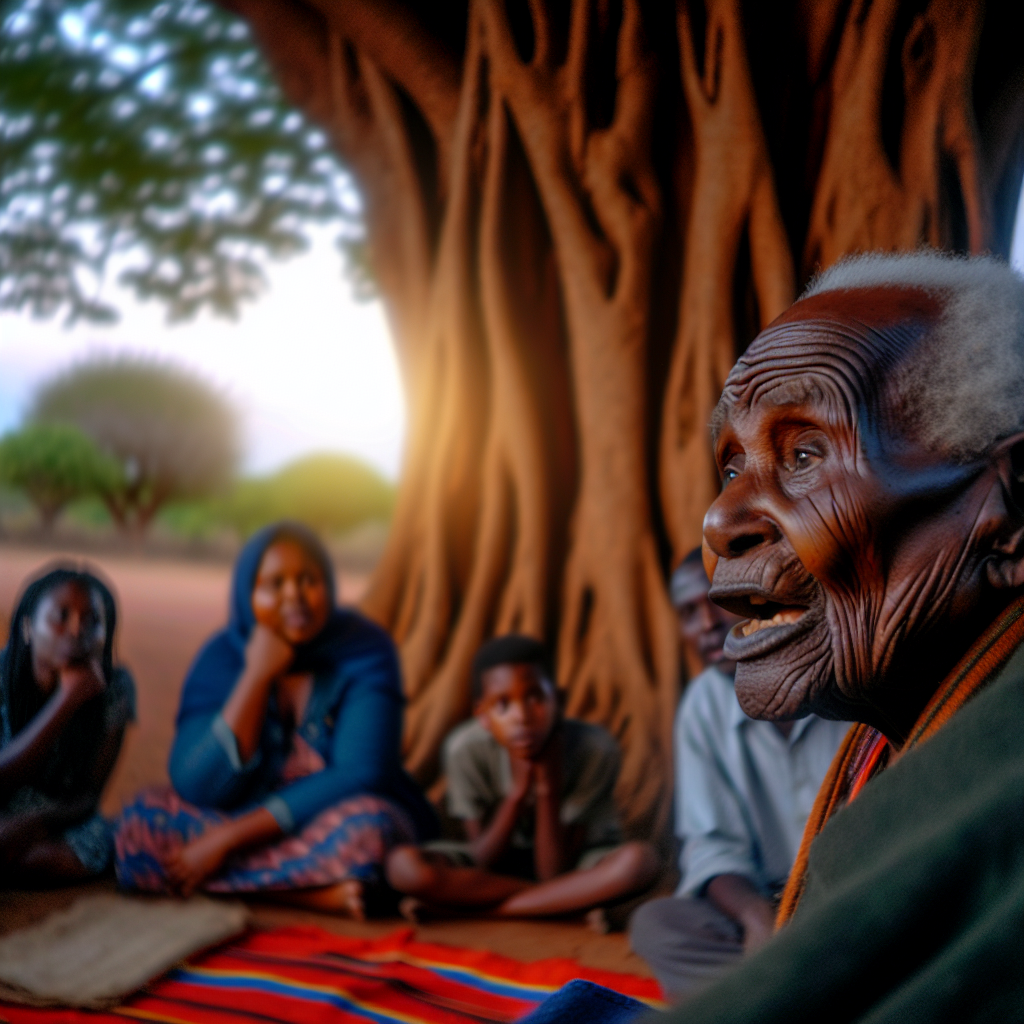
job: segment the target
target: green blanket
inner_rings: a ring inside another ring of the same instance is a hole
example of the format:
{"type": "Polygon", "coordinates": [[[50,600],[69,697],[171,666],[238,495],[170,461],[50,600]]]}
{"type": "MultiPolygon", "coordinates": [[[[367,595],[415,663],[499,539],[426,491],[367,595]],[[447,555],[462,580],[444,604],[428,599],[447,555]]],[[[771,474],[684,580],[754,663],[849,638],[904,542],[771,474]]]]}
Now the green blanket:
{"type": "Polygon", "coordinates": [[[765,948],[698,997],[667,1015],[677,1024],[795,1024],[799,1022],[958,1022],[1024,1022],[1024,648],[1019,649],[998,677],[931,740],[909,753],[867,785],[856,801],[836,814],[811,847],[807,887],[793,919],[765,948]]]}

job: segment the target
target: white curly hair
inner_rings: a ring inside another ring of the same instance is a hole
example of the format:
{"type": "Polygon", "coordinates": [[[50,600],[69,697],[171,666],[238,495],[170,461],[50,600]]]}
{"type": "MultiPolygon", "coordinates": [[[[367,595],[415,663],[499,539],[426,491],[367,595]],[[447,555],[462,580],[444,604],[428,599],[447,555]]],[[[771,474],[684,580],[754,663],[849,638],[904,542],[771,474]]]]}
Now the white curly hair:
{"type": "Polygon", "coordinates": [[[999,441],[1024,430],[1024,280],[1003,261],[990,256],[963,257],[931,249],[904,254],[874,253],[848,257],[814,277],[802,298],[831,291],[885,286],[918,288],[938,298],[943,309],[938,323],[910,353],[888,385],[902,412],[901,418],[922,445],[963,463],[981,458],[999,441]]]}

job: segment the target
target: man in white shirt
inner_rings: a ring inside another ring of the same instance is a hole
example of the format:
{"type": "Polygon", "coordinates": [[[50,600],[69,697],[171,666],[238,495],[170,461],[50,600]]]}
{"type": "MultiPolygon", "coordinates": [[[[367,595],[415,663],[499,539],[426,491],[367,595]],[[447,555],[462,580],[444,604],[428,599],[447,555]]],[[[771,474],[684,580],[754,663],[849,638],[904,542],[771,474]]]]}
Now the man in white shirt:
{"type": "Polygon", "coordinates": [[[680,862],[682,880],[675,896],[644,903],[634,914],[629,932],[633,949],[649,963],[669,998],[678,999],[691,995],[771,937],[777,897],[790,870],[819,787],[849,724],[809,716],[794,722],[773,722],[748,719],[738,704],[733,687],[734,665],[725,659],[723,645],[730,628],[741,619],[711,603],[699,548],[678,566],[671,580],[671,596],[679,618],[681,641],[692,658],[705,666],[685,691],[675,722],[676,794],[676,831],[682,842],[680,862]]]}

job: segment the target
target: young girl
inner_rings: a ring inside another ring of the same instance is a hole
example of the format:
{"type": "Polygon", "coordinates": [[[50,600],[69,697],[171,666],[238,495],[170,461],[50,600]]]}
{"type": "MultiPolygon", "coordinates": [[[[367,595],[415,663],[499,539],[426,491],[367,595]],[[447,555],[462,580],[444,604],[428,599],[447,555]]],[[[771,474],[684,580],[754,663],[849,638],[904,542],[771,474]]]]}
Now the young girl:
{"type": "Polygon", "coordinates": [[[125,669],[112,665],[116,616],[114,599],[106,586],[91,573],[60,567],[29,583],[12,617],[7,645],[0,654],[0,866],[4,880],[24,884],[79,880],[104,872],[114,851],[110,826],[96,811],[100,795],[117,759],[126,725],[135,718],[134,682],[125,669]]]}
{"type": "Polygon", "coordinates": [[[354,611],[337,607],[330,558],[314,534],[298,524],[281,523],[261,531],[244,547],[235,569],[229,626],[206,643],[185,681],[170,760],[171,788],[148,790],[123,812],[116,836],[118,880],[125,886],[154,891],[268,892],[302,904],[361,917],[380,877],[380,867],[390,847],[435,832],[435,819],[422,794],[402,768],[399,757],[403,704],[397,656],[388,634],[354,611]]]}

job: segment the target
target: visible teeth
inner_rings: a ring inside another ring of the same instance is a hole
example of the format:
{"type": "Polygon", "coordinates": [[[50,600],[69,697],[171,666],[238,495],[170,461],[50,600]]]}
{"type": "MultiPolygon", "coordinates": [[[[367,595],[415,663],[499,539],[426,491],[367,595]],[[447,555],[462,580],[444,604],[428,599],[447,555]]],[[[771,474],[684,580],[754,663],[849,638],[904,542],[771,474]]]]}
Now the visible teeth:
{"type": "Polygon", "coordinates": [[[796,608],[781,609],[771,619],[751,619],[742,625],[741,630],[742,635],[746,637],[762,629],[770,627],[793,623],[799,620],[805,610],[796,608]]]}

